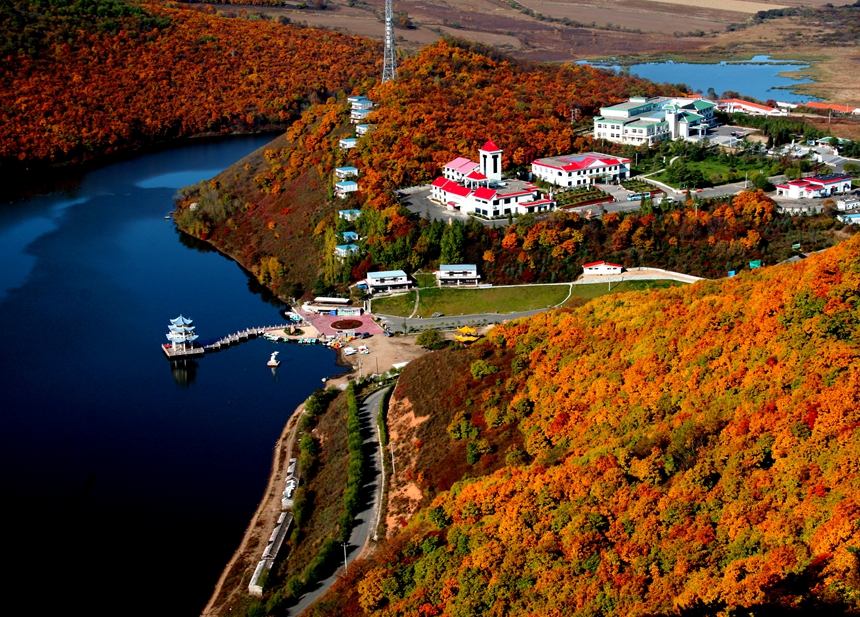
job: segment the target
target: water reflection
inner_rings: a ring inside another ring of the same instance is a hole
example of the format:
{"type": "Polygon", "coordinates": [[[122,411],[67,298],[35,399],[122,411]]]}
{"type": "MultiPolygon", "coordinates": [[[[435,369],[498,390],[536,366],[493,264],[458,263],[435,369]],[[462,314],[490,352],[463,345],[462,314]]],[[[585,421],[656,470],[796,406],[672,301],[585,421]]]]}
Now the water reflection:
{"type": "Polygon", "coordinates": [[[182,387],[188,387],[192,385],[196,378],[199,365],[196,360],[190,359],[182,359],[184,360],[172,361],[170,363],[171,371],[176,385],[182,387]]]}
{"type": "Polygon", "coordinates": [[[178,229],[175,229],[180,243],[187,248],[195,250],[201,253],[209,253],[216,252],[216,249],[212,247],[209,243],[194,237],[178,229]]]}

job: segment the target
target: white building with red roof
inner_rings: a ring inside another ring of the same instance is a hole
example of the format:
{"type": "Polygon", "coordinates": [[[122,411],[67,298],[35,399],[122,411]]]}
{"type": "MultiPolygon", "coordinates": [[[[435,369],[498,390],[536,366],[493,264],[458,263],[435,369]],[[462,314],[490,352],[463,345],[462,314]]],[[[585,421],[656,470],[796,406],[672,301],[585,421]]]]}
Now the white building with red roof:
{"type": "Polygon", "coordinates": [[[826,197],[836,194],[850,191],[852,187],[851,177],[844,174],[834,173],[792,180],[784,184],[777,185],[777,196],[795,199],[826,197]]]}
{"type": "Polygon", "coordinates": [[[803,106],[811,109],[828,110],[844,113],[857,115],[860,114],[860,108],[840,105],[816,102],[808,102],[803,104],[803,106]]]}
{"type": "Polygon", "coordinates": [[[623,265],[602,261],[585,264],[583,265],[584,275],[606,275],[621,274],[623,270],[623,265]]]}
{"type": "Polygon", "coordinates": [[[530,183],[517,180],[502,181],[502,150],[490,139],[479,151],[479,164],[462,157],[456,158],[443,167],[443,176],[436,178],[431,185],[431,198],[451,209],[479,215],[488,218],[534,213],[547,212],[555,209],[555,201],[542,195],[539,188],[530,183]]]}
{"type": "Polygon", "coordinates": [[[630,159],[614,157],[610,155],[598,153],[583,153],[537,159],[532,164],[532,172],[533,176],[555,185],[565,187],[574,187],[592,184],[595,178],[606,178],[612,180],[623,180],[630,175],[630,159]]]}
{"type": "Polygon", "coordinates": [[[751,115],[780,116],[788,115],[788,112],[784,109],[772,107],[739,99],[721,99],[716,101],[718,109],[727,113],[745,113],[751,115]]]}
{"type": "Polygon", "coordinates": [[[446,164],[443,168],[443,177],[454,182],[461,182],[469,174],[480,169],[478,164],[464,157],[459,157],[446,164]]]}

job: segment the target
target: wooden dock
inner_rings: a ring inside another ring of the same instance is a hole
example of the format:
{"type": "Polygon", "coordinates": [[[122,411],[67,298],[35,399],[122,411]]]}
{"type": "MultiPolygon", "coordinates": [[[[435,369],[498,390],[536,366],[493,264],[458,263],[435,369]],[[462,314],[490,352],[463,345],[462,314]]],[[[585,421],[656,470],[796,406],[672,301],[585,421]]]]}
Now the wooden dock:
{"type": "Polygon", "coordinates": [[[168,359],[175,360],[202,356],[208,352],[215,352],[225,348],[257,337],[274,330],[283,330],[295,324],[284,324],[280,325],[275,325],[249,328],[230,334],[214,341],[200,346],[189,347],[184,349],[173,349],[171,345],[162,346],[162,350],[168,359]]]}
{"type": "Polygon", "coordinates": [[[174,349],[169,345],[161,347],[168,359],[173,360],[195,357],[204,355],[205,349],[201,347],[194,347],[182,349],[174,349]]]}
{"type": "Polygon", "coordinates": [[[235,333],[230,334],[212,343],[208,344],[202,348],[206,351],[216,351],[222,348],[260,336],[269,331],[276,330],[282,330],[289,325],[287,324],[283,325],[277,325],[252,328],[248,328],[235,333]]]}

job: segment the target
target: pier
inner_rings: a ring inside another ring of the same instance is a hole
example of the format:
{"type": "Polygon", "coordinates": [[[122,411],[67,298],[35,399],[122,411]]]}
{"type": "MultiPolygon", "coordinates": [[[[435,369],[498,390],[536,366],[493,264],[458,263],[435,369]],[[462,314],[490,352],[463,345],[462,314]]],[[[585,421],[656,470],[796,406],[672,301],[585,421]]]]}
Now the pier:
{"type": "Polygon", "coordinates": [[[170,343],[161,346],[162,350],[168,359],[175,360],[202,356],[209,352],[215,352],[227,347],[261,336],[273,331],[287,331],[291,326],[308,327],[310,324],[304,320],[287,322],[283,324],[247,328],[227,335],[217,339],[205,341],[197,341],[198,337],[195,332],[192,320],[180,316],[174,320],[171,320],[167,337],[170,343]]]}
{"type": "Polygon", "coordinates": [[[278,325],[250,328],[245,329],[228,335],[208,344],[202,345],[202,349],[206,351],[217,351],[224,347],[251,339],[256,337],[261,336],[267,332],[275,330],[282,330],[290,325],[286,324],[282,325],[278,325]]]}

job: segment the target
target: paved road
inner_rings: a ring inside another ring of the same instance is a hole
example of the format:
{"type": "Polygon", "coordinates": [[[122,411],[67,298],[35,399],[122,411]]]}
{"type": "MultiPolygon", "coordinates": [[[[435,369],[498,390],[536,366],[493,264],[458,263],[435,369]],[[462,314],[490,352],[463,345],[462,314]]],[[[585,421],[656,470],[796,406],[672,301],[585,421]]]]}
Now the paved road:
{"type": "Polygon", "coordinates": [[[378,317],[394,332],[405,332],[407,327],[413,329],[417,328],[421,329],[446,325],[457,327],[464,325],[473,325],[481,322],[490,323],[500,323],[526,316],[530,316],[546,310],[551,307],[521,312],[505,313],[490,313],[455,316],[446,316],[435,318],[409,318],[373,313],[378,317]]]}
{"type": "MultiPolygon", "coordinates": [[[[383,388],[372,393],[365,398],[360,407],[359,412],[361,431],[364,436],[365,476],[362,494],[365,499],[356,517],[356,523],[352,531],[346,548],[347,566],[358,556],[375,532],[383,492],[382,479],[382,464],[376,427],[376,420],[381,403],[388,388],[383,388]]],[[[319,584],[313,591],[306,593],[296,605],[290,609],[289,615],[298,615],[326,592],[342,573],[342,567],[319,584]]]]}

